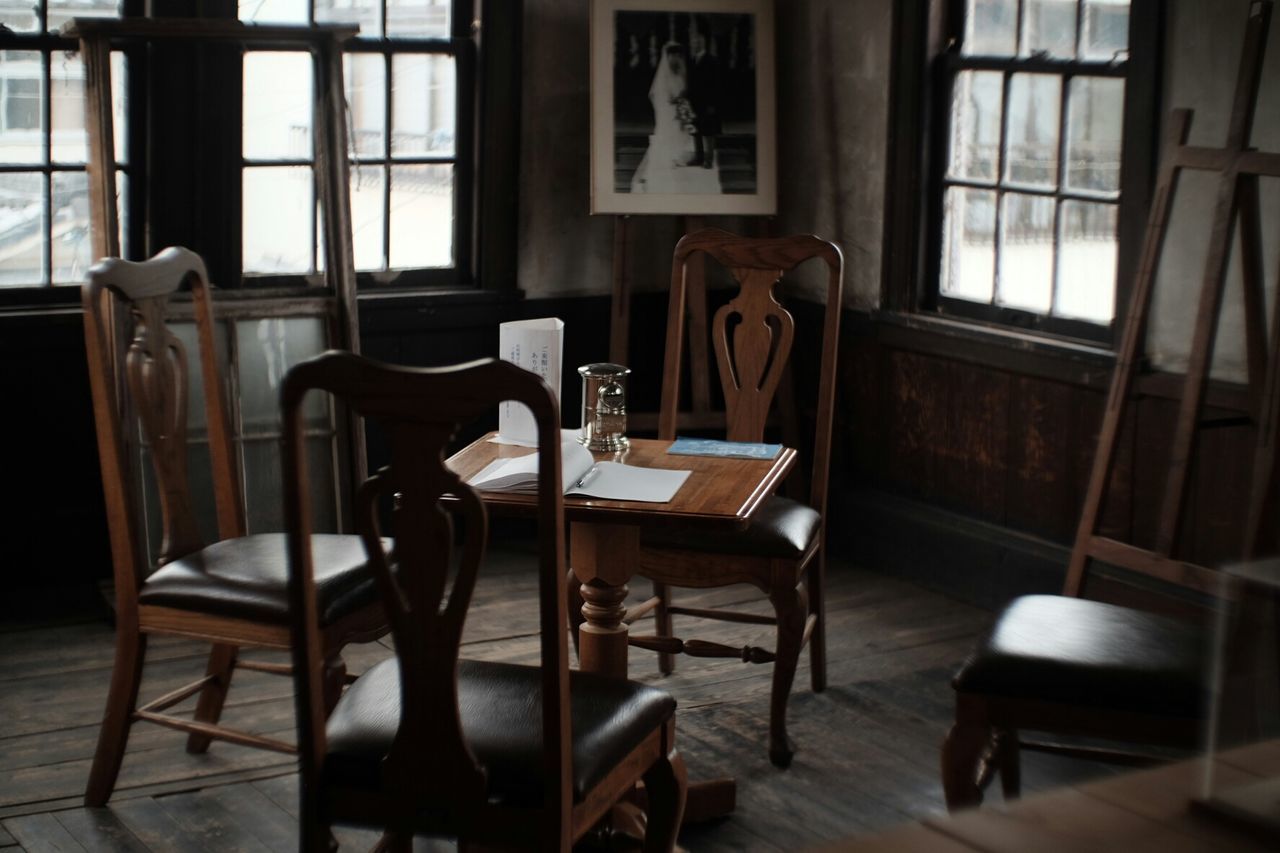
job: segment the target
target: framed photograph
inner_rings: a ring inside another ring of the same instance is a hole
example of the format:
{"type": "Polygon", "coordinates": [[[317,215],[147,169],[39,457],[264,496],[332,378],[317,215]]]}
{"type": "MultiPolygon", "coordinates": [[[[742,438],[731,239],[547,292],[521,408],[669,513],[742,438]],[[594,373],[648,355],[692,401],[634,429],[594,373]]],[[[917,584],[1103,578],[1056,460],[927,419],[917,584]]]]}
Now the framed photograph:
{"type": "Polygon", "coordinates": [[[591,0],[591,88],[592,214],[772,215],[777,209],[776,122],[773,0],[591,0]]]}

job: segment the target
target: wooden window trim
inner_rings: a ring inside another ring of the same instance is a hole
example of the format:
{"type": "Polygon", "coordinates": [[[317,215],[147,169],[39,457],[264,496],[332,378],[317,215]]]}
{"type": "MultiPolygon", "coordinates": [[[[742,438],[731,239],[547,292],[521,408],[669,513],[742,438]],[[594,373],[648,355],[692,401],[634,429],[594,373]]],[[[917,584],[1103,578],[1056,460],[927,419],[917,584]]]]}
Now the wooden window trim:
{"type": "Polygon", "coordinates": [[[893,314],[911,315],[913,321],[899,325],[927,336],[937,327],[929,318],[969,324],[977,335],[987,331],[992,347],[1014,353],[1025,351],[1025,341],[1010,330],[1036,337],[1038,352],[1058,352],[1069,363],[1079,343],[1114,350],[1127,313],[1130,287],[1140,248],[1157,162],[1164,10],[1159,0],[1131,0],[1130,49],[1122,160],[1122,198],[1118,221],[1118,250],[1115,318],[1109,327],[1075,321],[1035,322],[1035,315],[1006,308],[974,304],[964,317],[938,310],[936,252],[939,238],[942,176],[947,154],[945,128],[949,119],[944,97],[950,35],[963,19],[964,0],[909,0],[895,4],[891,61],[890,106],[880,318],[893,314]]]}

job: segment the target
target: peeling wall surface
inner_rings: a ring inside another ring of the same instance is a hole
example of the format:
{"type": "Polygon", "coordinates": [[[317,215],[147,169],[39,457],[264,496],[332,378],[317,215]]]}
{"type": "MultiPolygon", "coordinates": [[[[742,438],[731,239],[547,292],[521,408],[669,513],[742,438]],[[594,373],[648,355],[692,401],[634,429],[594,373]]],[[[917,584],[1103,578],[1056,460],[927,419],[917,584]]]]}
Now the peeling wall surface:
{"type": "MultiPolygon", "coordinates": [[[[776,233],[813,233],[840,243],[846,258],[846,305],[873,308],[879,299],[892,8],[892,0],[783,0],[777,4],[779,214],[776,233]]],[[[589,143],[590,101],[587,0],[525,0],[519,267],[519,284],[530,297],[610,292],[615,217],[589,215],[589,143]]],[[[682,231],[677,217],[636,217],[629,220],[633,243],[627,268],[635,290],[664,289],[669,279],[671,253],[682,231]]],[[[794,287],[821,299],[821,270],[796,276],[794,287]]],[[[718,217],[708,224],[752,234],[757,226],[750,221],[718,217]]]]}
{"type": "MultiPolygon", "coordinates": [[[[1220,146],[1225,144],[1250,0],[1225,0],[1209,3],[1181,0],[1170,4],[1165,59],[1164,109],[1186,107],[1194,110],[1189,138],[1192,145],[1220,146]]],[[[1219,186],[1217,174],[1186,171],[1181,176],[1160,266],[1148,335],[1148,350],[1155,366],[1177,373],[1186,369],[1219,186]]],[[[1232,251],[1212,375],[1233,382],[1246,379],[1238,233],[1232,251]]],[[[1250,144],[1259,150],[1280,152],[1280,14],[1273,14],[1255,121],[1250,144]]],[[[1280,178],[1261,181],[1264,262],[1269,306],[1274,302],[1280,269],[1280,178]]]]}

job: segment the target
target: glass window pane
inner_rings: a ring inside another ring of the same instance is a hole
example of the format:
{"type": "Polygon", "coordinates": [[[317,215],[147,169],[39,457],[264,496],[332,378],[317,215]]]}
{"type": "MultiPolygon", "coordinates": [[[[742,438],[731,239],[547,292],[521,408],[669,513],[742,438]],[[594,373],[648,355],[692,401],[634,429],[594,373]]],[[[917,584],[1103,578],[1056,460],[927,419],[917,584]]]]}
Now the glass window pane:
{"type": "Polygon", "coordinates": [[[1052,298],[1054,251],[1054,199],[1009,192],[1002,199],[1000,255],[996,304],[1044,313],[1049,310],[1052,298]]]}
{"type": "Polygon", "coordinates": [[[1056,58],[1075,58],[1077,0],[1023,0],[1023,36],[1020,54],[1024,56],[1042,54],[1056,58]]]}
{"type": "Polygon", "coordinates": [[[67,22],[76,17],[86,17],[101,18],[119,16],[120,4],[115,0],[48,0],[48,10],[47,31],[56,32],[67,22]]]}
{"type": "Polygon", "coordinates": [[[961,51],[965,55],[1012,56],[1016,54],[1017,42],[1017,0],[967,0],[965,36],[961,51]]]}
{"type": "Polygon", "coordinates": [[[90,217],[88,179],[86,172],[54,172],[52,176],[52,209],[51,226],[52,256],[52,283],[78,283],[83,281],[85,272],[93,261],[90,234],[90,217]]]}
{"type": "Polygon", "coordinates": [[[351,144],[357,157],[385,157],[386,111],[386,58],[378,54],[347,54],[344,58],[344,78],[352,137],[351,144]]]}
{"type": "Polygon", "coordinates": [[[1053,314],[1105,323],[1113,320],[1115,303],[1117,231],[1117,206],[1110,204],[1067,200],[1062,203],[1059,227],[1059,263],[1057,289],[1053,314]]]}
{"type": "Polygon", "coordinates": [[[314,188],[311,167],[245,167],[243,174],[243,223],[242,250],[243,268],[246,273],[312,273],[313,249],[314,188]]]}
{"type": "MultiPolygon", "coordinates": [[[[292,366],[324,351],[328,347],[323,320],[312,317],[254,319],[236,323],[239,386],[238,390],[243,434],[248,435],[267,433],[278,434],[282,426],[279,393],[284,376],[292,366]]],[[[303,410],[307,428],[329,428],[328,402],[324,394],[308,394],[303,410]]]]}
{"type": "Polygon", "coordinates": [[[383,166],[362,166],[351,169],[351,199],[354,254],[355,265],[358,270],[380,270],[388,267],[384,253],[386,172],[383,166]]]}
{"type": "Polygon", "coordinates": [[[335,487],[335,461],[333,453],[333,439],[329,437],[315,437],[307,439],[307,470],[312,512],[313,531],[319,533],[339,533],[336,502],[337,498],[335,487]]]}
{"type": "Polygon", "coordinates": [[[274,439],[247,441],[243,443],[245,503],[248,533],[253,534],[285,531],[284,520],[283,478],[280,441],[274,439]]]}
{"type": "Polygon", "coordinates": [[[449,36],[451,27],[450,12],[452,0],[386,0],[386,33],[388,37],[430,37],[445,38],[449,36]]]}
{"type": "Polygon", "coordinates": [[[456,99],[455,60],[448,56],[421,54],[403,54],[392,57],[392,156],[451,155],[454,149],[456,99]]]}
{"type": "Polygon", "coordinates": [[[944,231],[941,288],[942,295],[982,302],[990,302],[993,295],[996,198],[995,192],[954,187],[946,191],[944,210],[944,231]]]}
{"type": "Polygon", "coordinates": [[[88,156],[87,136],[85,129],[85,83],[84,66],[78,53],[57,52],[51,55],[51,87],[50,114],[51,136],[51,160],[60,163],[86,163],[88,156]]]}
{"type": "MultiPolygon", "coordinates": [[[[284,531],[283,475],[280,442],[273,440],[261,441],[245,441],[244,446],[245,499],[249,534],[284,531]]],[[[307,441],[307,466],[315,532],[337,532],[337,522],[331,442],[330,438],[314,438],[307,441]]]]}
{"type": "Polygon", "coordinates": [[[0,173],[0,286],[30,286],[47,282],[44,248],[46,231],[45,219],[44,176],[39,173],[0,173]]]}
{"type": "MultiPolygon", "coordinates": [[[[197,329],[193,322],[167,323],[169,329],[182,345],[188,364],[187,378],[188,384],[187,429],[188,440],[203,440],[207,438],[207,421],[203,375],[197,329]]],[[[226,354],[222,339],[227,331],[225,323],[215,321],[215,345],[218,350],[218,367],[220,375],[226,376],[226,354]]]]}
{"type": "Polygon", "coordinates": [[[33,0],[0,0],[0,25],[5,26],[15,32],[35,32],[39,31],[38,3],[33,0]]]}
{"type": "Polygon", "coordinates": [[[380,4],[377,0],[314,0],[314,14],[316,23],[354,23],[360,26],[360,37],[376,37],[381,35],[380,4]]]}
{"type": "Polygon", "coordinates": [[[1007,181],[1018,184],[1052,188],[1056,186],[1058,173],[1058,145],[1061,78],[1055,75],[1016,73],[1011,77],[1007,118],[1007,144],[1004,176],[1007,181]]]}
{"type": "Polygon", "coordinates": [[[1129,0],[1084,0],[1081,40],[1081,53],[1084,58],[1091,59],[1111,60],[1128,50],[1129,0]]]}
{"type": "Polygon", "coordinates": [[[113,52],[111,56],[112,80],[113,123],[115,156],[118,163],[128,163],[128,153],[126,144],[128,124],[128,101],[127,97],[125,57],[122,53],[113,52]]]}
{"type": "Polygon", "coordinates": [[[309,54],[297,52],[254,52],[244,55],[243,99],[243,157],[253,160],[309,160],[312,155],[312,63],[309,54]]]}
{"type": "Polygon", "coordinates": [[[1065,185],[1072,189],[1113,193],[1120,191],[1121,146],[1123,125],[1124,81],[1116,78],[1076,77],[1070,83],[1068,106],[1068,131],[1065,185]]]}
{"type": "Polygon", "coordinates": [[[1000,72],[964,71],[957,76],[953,95],[951,155],[949,174],[954,177],[995,182],[998,176],[999,139],[1003,90],[1003,76],[1000,72]]]}
{"type": "Polygon", "coordinates": [[[0,163],[19,164],[44,162],[44,129],[42,105],[44,72],[42,53],[35,51],[2,51],[0,55],[0,163]]]}
{"type": "Polygon", "coordinates": [[[454,177],[451,164],[392,166],[390,190],[390,264],[391,268],[447,267],[453,264],[454,177]]]}
{"type": "Polygon", "coordinates": [[[238,0],[238,16],[241,21],[248,22],[294,23],[301,24],[308,24],[308,0],[238,0]]]}

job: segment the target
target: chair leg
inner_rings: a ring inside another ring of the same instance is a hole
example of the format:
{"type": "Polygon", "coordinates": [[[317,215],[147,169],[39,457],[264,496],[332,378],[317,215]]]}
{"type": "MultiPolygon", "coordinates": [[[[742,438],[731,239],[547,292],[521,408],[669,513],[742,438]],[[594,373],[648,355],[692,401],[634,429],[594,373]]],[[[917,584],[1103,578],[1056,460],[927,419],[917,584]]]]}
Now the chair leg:
{"type": "Polygon", "coordinates": [[[946,804],[949,811],[979,805],[982,801],[982,792],[978,782],[983,756],[990,744],[992,733],[989,726],[957,721],[950,730],[943,743],[941,754],[941,772],[946,804]]]}
{"type": "Polygon", "coordinates": [[[582,607],[584,603],[581,593],[581,585],[572,569],[568,569],[566,584],[567,610],[573,644],[576,652],[579,647],[579,632],[581,627],[585,622],[585,618],[582,614],[582,607]]]}
{"type": "Polygon", "coordinates": [[[1017,731],[1007,730],[1000,733],[997,745],[997,757],[1002,789],[1005,800],[1013,800],[1019,798],[1021,789],[1020,758],[1020,749],[1017,731]]]}
{"type": "Polygon", "coordinates": [[[117,625],[117,643],[112,675],[106,706],[84,799],[86,807],[102,807],[110,799],[120,770],[137,701],[147,641],[146,635],[140,633],[135,623],[127,626],[123,624],[117,625]]]}
{"type": "Polygon", "coordinates": [[[806,573],[806,582],[809,598],[809,613],[817,617],[809,642],[811,679],[811,684],[813,692],[822,692],[827,687],[827,654],[825,638],[825,549],[820,547],[806,573]]]}
{"type": "MultiPolygon", "coordinates": [[[[211,649],[206,669],[206,676],[212,676],[213,680],[206,684],[200,693],[194,717],[195,720],[212,724],[216,724],[219,720],[237,661],[238,649],[235,645],[215,644],[211,649]]],[[[188,753],[197,754],[206,752],[211,742],[210,736],[192,732],[188,737],[186,749],[188,753]]]]}
{"type": "Polygon", "coordinates": [[[770,596],[777,619],[776,655],[771,690],[769,755],[772,763],[781,769],[790,766],[795,748],[786,731],[787,704],[797,668],[802,644],[804,627],[808,611],[806,590],[801,586],[773,590],[770,596]]]}
{"type": "MultiPolygon", "coordinates": [[[[655,635],[661,637],[673,637],[673,629],[671,615],[668,610],[670,587],[666,584],[654,581],[653,586],[653,595],[659,599],[654,611],[655,615],[655,635]]],[[[659,672],[663,675],[670,675],[674,669],[674,655],[660,651],[658,655],[659,672]]]]}
{"type": "Polygon", "coordinates": [[[681,755],[674,747],[667,756],[654,763],[643,776],[648,800],[646,815],[647,820],[643,850],[647,853],[666,853],[675,849],[678,833],[682,822],[687,796],[687,772],[681,755]]]}

